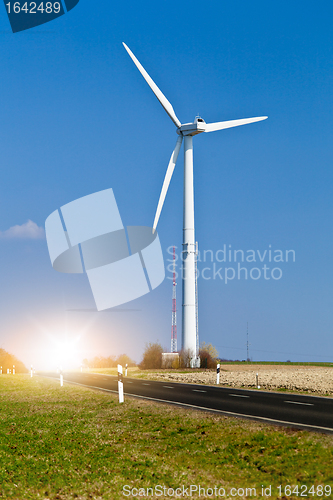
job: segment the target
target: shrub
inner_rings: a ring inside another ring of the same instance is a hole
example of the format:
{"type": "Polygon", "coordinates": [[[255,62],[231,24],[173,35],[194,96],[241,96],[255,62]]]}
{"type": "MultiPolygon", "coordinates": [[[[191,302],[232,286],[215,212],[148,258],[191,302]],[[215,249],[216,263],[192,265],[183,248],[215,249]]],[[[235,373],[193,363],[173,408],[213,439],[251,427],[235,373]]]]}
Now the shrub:
{"type": "Polygon", "coordinates": [[[218,351],[217,350],[211,343],[207,344],[205,342],[201,342],[200,346],[200,350],[201,349],[208,352],[210,355],[212,359],[217,359],[218,355],[218,351]]]}
{"type": "Polygon", "coordinates": [[[125,366],[126,364],[130,367],[136,366],[136,364],[130,357],[125,354],[120,354],[116,360],[116,364],[121,364],[119,365],[125,366]]]}
{"type": "Polygon", "coordinates": [[[119,364],[125,366],[127,362],[128,366],[136,366],[135,362],[125,354],[122,354],[117,357],[113,355],[108,357],[98,356],[88,361],[88,359],[84,359],[82,363],[85,367],[96,368],[115,368],[119,364]]]}
{"type": "Polygon", "coordinates": [[[211,344],[207,344],[203,341],[200,346],[199,352],[200,360],[200,368],[216,368],[217,364],[217,359],[218,353],[215,347],[210,343],[211,344]]]}
{"type": "Polygon", "coordinates": [[[179,353],[179,367],[182,368],[186,368],[190,367],[190,363],[192,358],[191,352],[188,348],[187,350],[182,349],[179,353]]]}
{"type": "Polygon", "coordinates": [[[7,369],[13,370],[13,365],[15,365],[15,372],[18,373],[27,373],[28,371],[24,364],[13,355],[5,350],[1,348],[0,349],[0,364],[2,367],[2,372],[3,374],[7,372],[7,369]]]}
{"type": "Polygon", "coordinates": [[[216,368],[217,364],[217,360],[213,358],[209,352],[210,351],[205,350],[200,348],[199,352],[200,360],[200,368],[207,368],[211,369],[212,368],[216,368]]]}
{"type": "Polygon", "coordinates": [[[161,368],[162,362],[162,355],[163,349],[161,345],[158,342],[154,343],[145,343],[145,350],[143,354],[143,358],[140,364],[138,365],[140,369],[157,369],[161,368]]]}

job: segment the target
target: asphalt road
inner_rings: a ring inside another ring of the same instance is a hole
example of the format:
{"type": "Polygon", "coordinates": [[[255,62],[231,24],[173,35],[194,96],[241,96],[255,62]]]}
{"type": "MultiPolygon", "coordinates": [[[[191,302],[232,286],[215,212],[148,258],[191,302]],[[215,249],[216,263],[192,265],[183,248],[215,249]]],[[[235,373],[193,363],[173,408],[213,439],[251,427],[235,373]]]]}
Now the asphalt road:
{"type": "MultiPolygon", "coordinates": [[[[271,424],[284,425],[320,432],[333,433],[333,398],[328,398],[286,393],[277,393],[252,390],[247,390],[192,384],[187,384],[146,380],[124,377],[124,396],[130,396],[183,406],[201,410],[211,411],[226,415],[263,421],[271,424]]],[[[79,384],[89,388],[112,392],[117,392],[117,377],[102,374],[86,373],[64,373],[64,382],[79,384]]],[[[51,373],[38,373],[41,375],[59,379],[59,374],[51,373]]]]}

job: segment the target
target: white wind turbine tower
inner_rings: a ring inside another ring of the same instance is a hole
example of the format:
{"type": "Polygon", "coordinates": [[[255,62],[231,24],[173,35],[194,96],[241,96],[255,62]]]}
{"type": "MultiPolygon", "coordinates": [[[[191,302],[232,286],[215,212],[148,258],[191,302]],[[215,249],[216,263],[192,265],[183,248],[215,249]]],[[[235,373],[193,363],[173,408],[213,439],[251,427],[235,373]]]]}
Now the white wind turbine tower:
{"type": "Polygon", "coordinates": [[[145,80],[177,128],[178,137],[175,148],[170,159],[159,200],[153,225],[153,233],[156,228],[168,188],[176,163],[183,139],[184,139],[184,183],[183,216],[183,275],[182,279],[183,287],[182,322],[182,348],[190,354],[192,367],[197,366],[198,356],[196,341],[196,304],[195,281],[195,264],[196,252],[194,224],[194,200],[193,177],[193,136],[203,132],[211,132],[247,124],[263,120],[267,118],[266,116],[211,123],[207,124],[202,118],[196,117],[193,123],[182,124],[177,117],[171,104],[157,86],[125,43],[122,44],[145,80]]]}

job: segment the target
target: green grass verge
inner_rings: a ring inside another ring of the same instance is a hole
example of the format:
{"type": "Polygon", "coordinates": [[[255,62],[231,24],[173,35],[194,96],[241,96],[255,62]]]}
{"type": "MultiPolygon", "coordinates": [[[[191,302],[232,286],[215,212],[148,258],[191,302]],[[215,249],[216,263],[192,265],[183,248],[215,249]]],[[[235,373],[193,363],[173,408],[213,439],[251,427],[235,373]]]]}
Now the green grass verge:
{"type": "MultiPolygon", "coordinates": [[[[333,437],[284,428],[280,428],[201,412],[195,412],[128,398],[122,406],[118,404],[116,395],[103,393],[67,384],[61,389],[58,381],[23,375],[7,376],[0,376],[0,497],[6,499],[96,499],[153,498],[142,495],[127,497],[122,494],[125,484],[132,488],[153,488],[157,485],[175,489],[182,486],[199,485],[203,488],[224,487],[227,495],[230,488],[256,488],[257,495],[250,498],[261,498],[261,486],[273,485],[271,499],[278,498],[276,485],[330,484],[333,491],[333,437]]],[[[159,498],[176,498],[173,496],[159,496],[159,498]]],[[[194,493],[191,498],[199,498],[194,493]]]]}

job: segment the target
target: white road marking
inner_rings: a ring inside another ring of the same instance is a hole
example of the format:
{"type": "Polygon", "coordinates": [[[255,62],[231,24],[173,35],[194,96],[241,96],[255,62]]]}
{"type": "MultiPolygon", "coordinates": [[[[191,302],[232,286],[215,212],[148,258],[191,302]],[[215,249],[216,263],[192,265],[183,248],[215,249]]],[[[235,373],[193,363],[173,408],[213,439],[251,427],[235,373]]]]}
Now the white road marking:
{"type": "Polygon", "coordinates": [[[198,392],[206,393],[208,391],[202,390],[198,390],[194,389],[191,391],[198,392]]]}
{"type": "Polygon", "coordinates": [[[244,398],[248,398],[251,396],[236,394],[229,394],[229,396],[240,397],[244,398]]]}
{"type": "Polygon", "coordinates": [[[175,387],[169,386],[163,386],[164,388],[168,388],[172,389],[175,387]]]}
{"type": "Polygon", "coordinates": [[[126,383],[130,383],[130,384],[134,382],[128,381],[126,381],[126,383]]]}
{"type": "Polygon", "coordinates": [[[286,403],[297,404],[301,405],[314,406],[314,404],[307,403],[294,401],[283,401],[286,403]]]}
{"type": "Polygon", "coordinates": [[[144,385],[149,386],[151,384],[145,383],[141,384],[144,385]]]}

